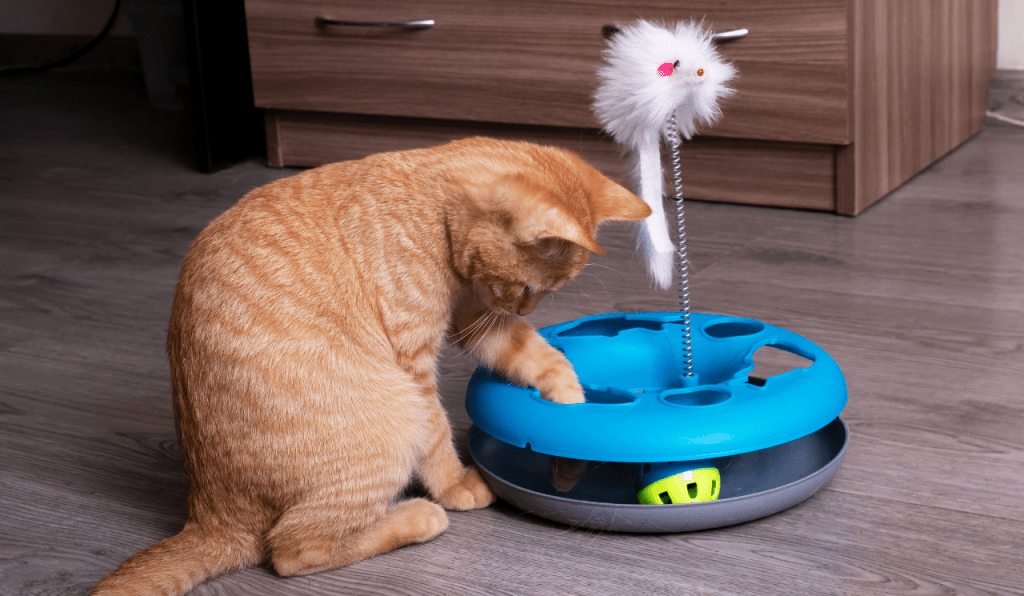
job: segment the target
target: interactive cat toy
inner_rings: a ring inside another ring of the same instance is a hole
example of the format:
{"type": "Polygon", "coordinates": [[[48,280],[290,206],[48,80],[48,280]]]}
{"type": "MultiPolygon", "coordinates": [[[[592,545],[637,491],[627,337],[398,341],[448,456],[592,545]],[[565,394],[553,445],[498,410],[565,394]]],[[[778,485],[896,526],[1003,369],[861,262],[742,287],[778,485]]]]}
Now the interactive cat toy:
{"type": "MultiPolygon", "coordinates": [[[[687,254],[679,151],[680,135],[689,140],[696,132],[698,122],[711,126],[720,116],[719,99],[733,93],[727,85],[735,75],[735,68],[723,61],[713,46],[712,33],[691,22],[678,24],[672,30],[644,21],[640,21],[617,32],[604,53],[605,63],[598,71],[600,84],[595,95],[594,110],[601,124],[622,145],[632,151],[630,176],[635,191],[653,210],[640,229],[638,239],[650,276],[659,287],[668,288],[672,275],[673,255],[675,259],[681,312],[683,317],[683,386],[694,386],[698,380],[693,374],[687,254]],[[663,177],[660,148],[662,139],[669,143],[677,240],[675,244],[670,239],[663,206],[663,177]]],[[[650,499],[651,486],[680,481],[685,475],[690,489],[703,500],[718,498],[718,491],[700,491],[691,471],[674,468],[663,470],[653,485],[645,475],[644,483],[650,485],[638,492],[640,502],[654,504],[662,501],[650,499]]],[[[678,493],[671,503],[686,495],[682,490],[678,493]]]]}
{"type": "Polygon", "coordinates": [[[469,449],[492,489],[505,500],[550,519],[593,528],[632,531],[682,531],[727,525],[773,513],[806,499],[835,472],[844,453],[849,431],[838,416],[848,399],[845,380],[834,360],[823,349],[797,334],[750,319],[690,312],[679,137],[691,139],[699,125],[712,125],[720,115],[718,100],[732,93],[727,85],[736,72],[714,49],[715,36],[693,22],[667,27],[641,21],[617,30],[606,48],[593,108],[603,126],[630,153],[630,174],[635,191],[652,207],[652,214],[641,226],[638,240],[649,274],[658,288],[670,286],[674,259],[680,302],[679,313],[622,313],[591,316],[539,330],[542,336],[569,358],[584,388],[588,403],[562,406],[542,399],[536,389],[519,388],[481,367],[470,381],[466,404],[474,424],[469,449]],[[767,344],[808,358],[813,364],[758,383],[749,378],[755,350],[767,344]],[[550,455],[593,462],[583,480],[565,496],[552,494],[546,462],[550,455]],[[669,146],[676,226],[675,244],[670,238],[663,205],[662,138],[669,146]]]}

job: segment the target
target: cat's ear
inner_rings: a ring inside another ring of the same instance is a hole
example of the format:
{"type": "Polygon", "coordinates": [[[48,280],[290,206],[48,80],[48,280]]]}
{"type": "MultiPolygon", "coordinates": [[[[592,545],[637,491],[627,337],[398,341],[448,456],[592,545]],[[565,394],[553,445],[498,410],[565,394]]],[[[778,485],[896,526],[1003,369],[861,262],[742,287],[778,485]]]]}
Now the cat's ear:
{"type": "Polygon", "coordinates": [[[600,255],[606,255],[606,251],[597,244],[593,233],[566,209],[562,204],[563,200],[552,196],[549,188],[522,174],[503,177],[490,185],[487,195],[492,197],[490,204],[503,206],[509,212],[513,214],[512,232],[517,241],[524,243],[532,243],[548,238],[558,238],[570,241],[600,255]]]}
{"type": "Polygon", "coordinates": [[[603,248],[598,245],[592,233],[586,230],[575,218],[559,207],[550,206],[519,222],[517,235],[520,240],[526,242],[534,242],[549,238],[558,238],[572,242],[600,255],[608,254],[603,248]]]}
{"type": "Polygon", "coordinates": [[[603,182],[599,191],[594,193],[591,198],[592,207],[596,221],[599,224],[605,221],[630,221],[644,219],[652,214],[650,206],[639,197],[622,186],[602,176],[603,182]]]}

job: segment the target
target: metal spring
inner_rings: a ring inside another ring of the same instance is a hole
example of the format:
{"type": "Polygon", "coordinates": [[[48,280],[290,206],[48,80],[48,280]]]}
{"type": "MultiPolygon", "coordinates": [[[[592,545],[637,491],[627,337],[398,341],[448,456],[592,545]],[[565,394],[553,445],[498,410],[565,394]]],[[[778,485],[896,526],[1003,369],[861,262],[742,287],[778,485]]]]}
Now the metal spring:
{"type": "Polygon", "coordinates": [[[667,124],[669,151],[670,149],[670,174],[672,189],[670,197],[675,204],[676,236],[676,269],[682,327],[682,356],[684,377],[693,377],[692,339],[691,334],[689,285],[688,278],[688,256],[686,246],[686,237],[683,201],[680,151],[681,141],[678,130],[674,111],[670,116],[667,124]]]}

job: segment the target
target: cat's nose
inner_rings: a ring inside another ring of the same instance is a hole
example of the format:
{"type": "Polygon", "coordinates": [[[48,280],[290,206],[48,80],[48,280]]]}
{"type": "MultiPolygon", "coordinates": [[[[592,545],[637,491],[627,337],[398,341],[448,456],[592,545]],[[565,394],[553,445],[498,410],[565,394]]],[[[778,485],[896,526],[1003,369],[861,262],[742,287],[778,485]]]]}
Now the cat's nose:
{"type": "Polygon", "coordinates": [[[531,313],[536,307],[545,294],[541,292],[530,291],[532,290],[528,287],[524,292],[523,298],[517,311],[520,316],[525,316],[531,313]]]}

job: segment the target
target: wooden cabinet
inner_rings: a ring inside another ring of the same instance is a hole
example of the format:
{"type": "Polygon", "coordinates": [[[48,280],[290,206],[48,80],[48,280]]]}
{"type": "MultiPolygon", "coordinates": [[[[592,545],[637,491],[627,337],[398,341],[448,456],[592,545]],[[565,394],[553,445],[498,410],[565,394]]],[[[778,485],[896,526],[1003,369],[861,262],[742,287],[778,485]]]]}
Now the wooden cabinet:
{"type": "Polygon", "coordinates": [[[372,3],[335,0],[245,0],[256,106],[266,109],[269,161],[276,165],[316,165],[385,150],[425,146],[473,134],[525,139],[568,146],[614,177],[621,178],[619,148],[600,132],[590,109],[603,42],[602,26],[643,18],[668,21],[702,19],[713,31],[748,28],[748,37],[720,44],[720,52],[737,67],[736,95],[723,102],[724,118],[706,135],[684,145],[685,197],[817,209],[855,214],[977,131],[984,122],[985,100],[995,58],[995,0],[715,0],[626,2],[553,0],[382,0],[372,3]],[[433,19],[434,27],[417,29],[323,25],[316,18],[369,22],[433,19]]]}

